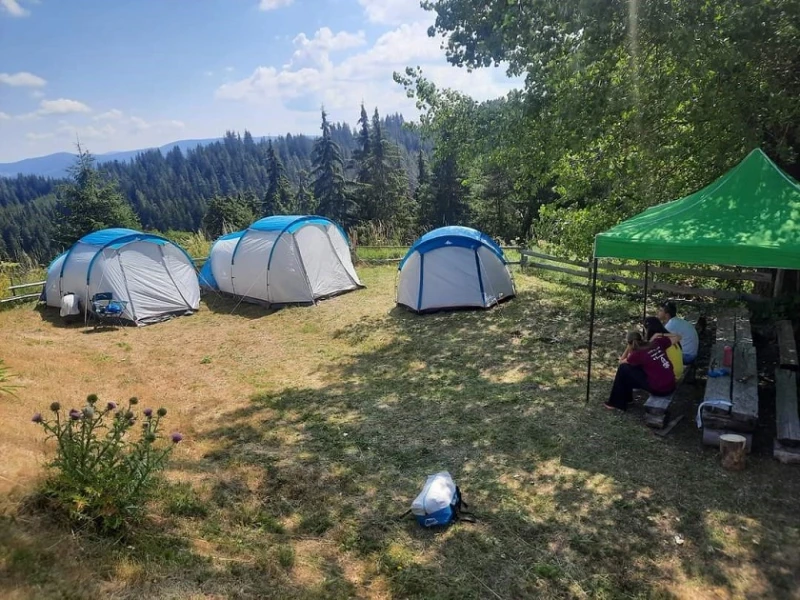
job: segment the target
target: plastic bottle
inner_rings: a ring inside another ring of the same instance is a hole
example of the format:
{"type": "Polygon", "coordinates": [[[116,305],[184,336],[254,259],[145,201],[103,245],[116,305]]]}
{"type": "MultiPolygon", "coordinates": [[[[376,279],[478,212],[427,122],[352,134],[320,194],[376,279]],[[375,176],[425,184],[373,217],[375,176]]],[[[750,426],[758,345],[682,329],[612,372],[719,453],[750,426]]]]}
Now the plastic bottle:
{"type": "Polygon", "coordinates": [[[732,365],[733,352],[731,346],[726,345],[724,348],[723,366],[729,369],[732,365]]]}

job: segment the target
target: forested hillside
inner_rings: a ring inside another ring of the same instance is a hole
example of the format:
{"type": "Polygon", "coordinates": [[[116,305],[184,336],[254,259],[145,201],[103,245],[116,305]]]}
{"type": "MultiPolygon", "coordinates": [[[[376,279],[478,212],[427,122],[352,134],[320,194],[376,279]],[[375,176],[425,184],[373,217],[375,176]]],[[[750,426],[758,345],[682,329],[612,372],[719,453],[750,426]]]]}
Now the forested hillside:
{"type": "MultiPolygon", "coordinates": [[[[130,162],[112,162],[99,165],[98,170],[106,177],[117,182],[124,197],[132,206],[144,229],[163,231],[174,230],[196,231],[202,227],[203,218],[212,199],[248,194],[260,199],[255,217],[263,215],[262,202],[269,189],[276,157],[291,194],[308,188],[313,167],[312,154],[316,140],[308,136],[288,134],[272,140],[256,140],[246,131],[242,134],[228,132],[221,141],[183,152],[177,147],[164,155],[157,150],[143,152],[130,162]],[[272,164],[269,155],[274,152],[272,164]]],[[[58,239],[55,226],[60,216],[57,210],[57,194],[68,181],[32,176],[19,176],[15,178],[0,178],[0,257],[18,259],[25,255],[39,262],[48,260],[61,249],[64,241],[58,239]]],[[[418,155],[422,145],[419,134],[405,126],[402,115],[396,114],[379,119],[381,139],[397,151],[393,161],[402,170],[405,195],[409,196],[416,186],[418,155]]],[[[351,157],[364,145],[347,123],[330,124],[330,137],[340,150],[343,162],[343,174],[348,181],[357,179],[356,166],[351,157]]],[[[281,210],[301,208],[288,205],[281,210]]]]}
{"type": "MultiPolygon", "coordinates": [[[[114,178],[145,229],[205,230],[211,236],[240,226],[260,215],[298,211],[319,213],[338,220],[361,240],[407,242],[431,227],[449,224],[471,225],[505,241],[535,239],[549,241],[584,259],[591,254],[593,235],[653,205],[680,197],[706,186],[759,146],[791,176],[800,177],[800,0],[754,0],[742,3],[678,1],[663,3],[615,2],[564,3],[560,0],[510,4],[505,0],[432,0],[423,4],[437,16],[429,35],[442,36],[450,63],[472,69],[506,63],[511,75],[524,77],[524,87],[503,98],[478,103],[465,93],[437,87],[418,68],[394,75],[422,111],[418,127],[406,128],[399,114],[383,119],[362,109],[356,128],[328,123],[324,112],[321,137],[286,136],[270,142],[230,133],[222,141],[190,152],[145,152],[132,163],[102,165],[105,175],[114,178]]],[[[0,255],[16,257],[26,253],[40,260],[50,257],[66,239],[52,240],[56,181],[25,177],[0,181],[0,255]]]]}
{"type": "Polygon", "coordinates": [[[470,202],[472,223],[492,232],[501,231],[548,240],[585,259],[591,254],[593,235],[655,204],[675,199],[708,185],[758,146],[792,177],[800,178],[800,0],[749,0],[742,2],[675,0],[668,2],[617,1],[567,2],[560,0],[515,3],[504,0],[431,0],[424,3],[437,19],[428,34],[443,38],[448,60],[457,67],[479,69],[505,63],[511,75],[524,77],[524,88],[502,100],[477,104],[466,94],[439,89],[416,68],[394,75],[423,106],[422,128],[435,142],[434,162],[448,158],[470,202]]]}

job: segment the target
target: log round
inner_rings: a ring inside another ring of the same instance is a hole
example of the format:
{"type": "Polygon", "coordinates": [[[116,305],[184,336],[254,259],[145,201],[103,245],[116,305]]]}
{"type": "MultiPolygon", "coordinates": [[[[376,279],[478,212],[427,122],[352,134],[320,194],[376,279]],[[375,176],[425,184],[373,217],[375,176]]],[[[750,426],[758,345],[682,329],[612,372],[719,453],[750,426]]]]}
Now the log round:
{"type": "Polygon", "coordinates": [[[734,471],[738,471],[745,468],[746,447],[747,440],[744,436],[736,434],[724,434],[720,436],[720,445],[721,461],[723,468],[734,471]]]}

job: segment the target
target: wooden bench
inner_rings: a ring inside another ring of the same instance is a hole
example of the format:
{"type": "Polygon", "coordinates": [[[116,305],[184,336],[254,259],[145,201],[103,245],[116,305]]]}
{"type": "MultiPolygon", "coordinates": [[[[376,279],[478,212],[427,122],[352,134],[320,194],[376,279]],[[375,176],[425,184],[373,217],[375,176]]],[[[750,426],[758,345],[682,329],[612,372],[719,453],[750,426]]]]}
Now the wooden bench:
{"type": "Polygon", "coordinates": [[[773,454],[775,458],[784,463],[800,463],[800,418],[798,414],[797,381],[797,352],[793,329],[790,321],[782,321],[777,324],[778,340],[780,352],[780,362],[781,368],[777,368],[775,372],[776,402],[776,438],[774,442],[773,454]]]}
{"type": "Polygon", "coordinates": [[[780,368],[798,371],[800,364],[798,361],[798,357],[793,328],[790,321],[784,320],[776,323],[780,360],[780,368]]]}
{"type": "Polygon", "coordinates": [[[650,395],[644,405],[645,415],[645,422],[647,426],[655,428],[663,428],[667,421],[669,414],[669,409],[673,399],[682,381],[682,379],[676,383],[676,389],[669,396],[658,396],[650,395]]]}
{"type": "Polygon", "coordinates": [[[733,352],[731,373],[718,377],[708,377],[703,401],[722,400],[732,403],[731,408],[719,407],[704,407],[702,415],[703,431],[703,444],[717,447],[719,443],[719,436],[728,433],[738,433],[746,436],[748,453],[752,445],[752,435],[758,423],[758,377],[755,348],[752,342],[752,334],[749,321],[743,309],[723,312],[718,318],[717,325],[716,342],[712,349],[709,371],[723,367],[724,351],[725,346],[732,346],[733,352]]]}

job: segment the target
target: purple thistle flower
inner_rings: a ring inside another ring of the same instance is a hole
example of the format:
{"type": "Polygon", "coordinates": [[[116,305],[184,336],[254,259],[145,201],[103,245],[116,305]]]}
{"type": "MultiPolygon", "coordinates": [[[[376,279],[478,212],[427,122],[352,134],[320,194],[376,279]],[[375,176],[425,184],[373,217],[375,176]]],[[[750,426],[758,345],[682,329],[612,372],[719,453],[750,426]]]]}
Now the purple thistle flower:
{"type": "Polygon", "coordinates": [[[112,401],[107,403],[107,410],[110,411],[114,410],[117,408],[117,404],[114,402],[112,401]]]}
{"type": "Polygon", "coordinates": [[[176,444],[182,441],[183,437],[179,432],[175,432],[171,434],[171,439],[174,444],[176,444]]]}
{"type": "Polygon", "coordinates": [[[69,417],[73,420],[80,420],[83,416],[82,412],[74,408],[69,411],[69,417]]]}
{"type": "Polygon", "coordinates": [[[153,412],[151,408],[145,408],[143,412],[146,417],[151,417],[153,412]]]}
{"type": "Polygon", "coordinates": [[[32,422],[37,423],[41,423],[43,420],[41,413],[36,412],[33,416],[31,420],[32,422]]]}

